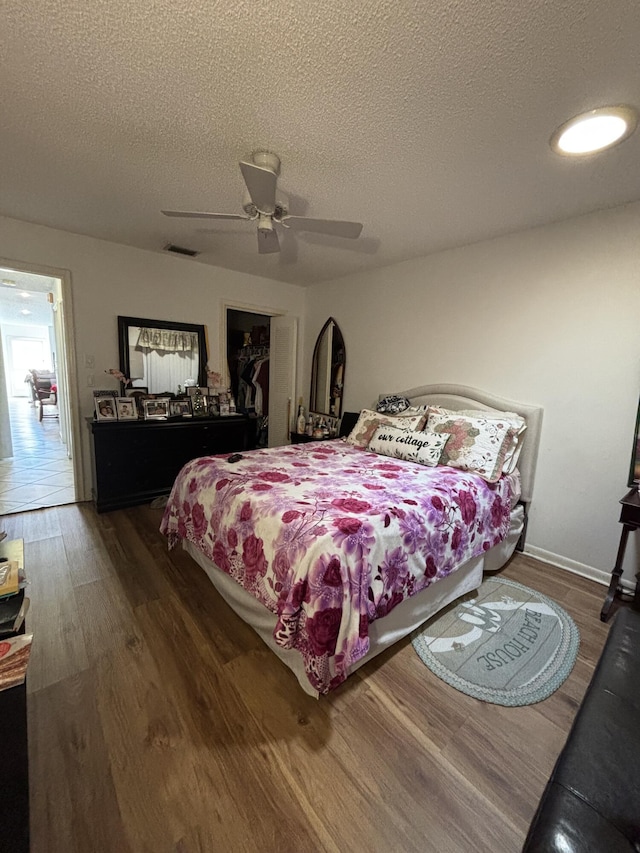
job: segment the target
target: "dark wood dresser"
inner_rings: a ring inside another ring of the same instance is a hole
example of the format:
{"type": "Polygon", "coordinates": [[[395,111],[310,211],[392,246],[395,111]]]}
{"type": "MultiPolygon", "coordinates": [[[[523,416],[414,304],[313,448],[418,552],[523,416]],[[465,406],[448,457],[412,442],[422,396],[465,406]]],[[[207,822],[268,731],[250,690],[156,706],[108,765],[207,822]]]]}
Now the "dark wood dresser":
{"type": "Polygon", "coordinates": [[[169,492],[177,474],[184,464],[194,458],[214,454],[240,452],[251,448],[255,440],[255,421],[242,415],[228,417],[180,419],[164,421],[142,420],[111,422],[88,420],[92,436],[93,474],[93,495],[98,513],[149,502],[156,497],[169,492]]]}

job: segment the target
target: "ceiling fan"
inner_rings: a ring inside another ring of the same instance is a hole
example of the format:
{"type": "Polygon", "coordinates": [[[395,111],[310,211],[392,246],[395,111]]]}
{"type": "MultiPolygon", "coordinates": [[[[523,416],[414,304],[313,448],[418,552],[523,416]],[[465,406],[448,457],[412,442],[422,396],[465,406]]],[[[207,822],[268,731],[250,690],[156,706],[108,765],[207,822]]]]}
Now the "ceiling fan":
{"type": "Polygon", "coordinates": [[[259,151],[252,154],[251,158],[240,162],[240,167],[247,189],[243,205],[244,214],[236,214],[164,210],[160,211],[167,217],[257,221],[258,249],[259,253],[272,253],[280,251],[279,237],[273,223],[286,229],[315,232],[354,239],[359,237],[363,227],[361,223],[344,221],[309,218],[289,215],[287,197],[277,189],[277,180],[280,170],[280,158],[272,152],[259,151]]]}

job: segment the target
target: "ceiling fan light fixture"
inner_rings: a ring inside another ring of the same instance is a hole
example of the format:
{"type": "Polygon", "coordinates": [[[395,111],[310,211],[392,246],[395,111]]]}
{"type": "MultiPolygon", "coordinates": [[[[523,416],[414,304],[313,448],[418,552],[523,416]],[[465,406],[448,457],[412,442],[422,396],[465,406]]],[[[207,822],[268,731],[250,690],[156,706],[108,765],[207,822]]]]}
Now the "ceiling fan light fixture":
{"type": "MultiPolygon", "coordinates": [[[[243,214],[169,210],[161,210],[165,216],[183,218],[198,218],[212,220],[234,220],[257,221],[258,250],[260,254],[268,254],[280,251],[279,239],[276,226],[297,231],[307,231],[351,239],[358,238],[362,230],[362,223],[295,216],[289,214],[288,197],[277,188],[277,177],[280,171],[280,158],[272,152],[264,151],[257,151],[252,154],[250,159],[240,161],[239,165],[246,187],[243,202],[243,214]]],[[[184,254],[189,253],[179,247],[164,247],[169,251],[177,251],[184,254]]]]}
{"type": "Polygon", "coordinates": [[[276,175],[280,175],[280,160],[278,156],[272,152],[259,150],[260,151],[254,151],[251,155],[252,162],[257,166],[271,171],[276,175]]]}
{"type": "Polygon", "coordinates": [[[551,138],[550,145],[555,152],[564,156],[582,156],[602,151],[622,142],[632,134],[637,127],[638,117],[635,108],[625,105],[602,107],[577,115],[559,127],[551,138]]]}

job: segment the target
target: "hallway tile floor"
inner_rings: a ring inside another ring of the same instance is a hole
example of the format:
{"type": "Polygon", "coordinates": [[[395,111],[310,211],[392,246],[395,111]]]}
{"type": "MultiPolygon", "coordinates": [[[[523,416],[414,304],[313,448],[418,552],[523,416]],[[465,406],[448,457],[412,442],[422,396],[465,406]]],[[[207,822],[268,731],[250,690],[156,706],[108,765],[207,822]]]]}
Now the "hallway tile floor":
{"type": "MultiPolygon", "coordinates": [[[[72,461],[67,458],[67,449],[60,439],[58,418],[45,416],[42,421],[38,422],[38,409],[24,397],[9,399],[11,427],[14,456],[0,460],[0,515],[3,515],[71,503],[75,501],[72,461]]],[[[45,407],[46,416],[56,410],[52,407],[45,407]]]]}

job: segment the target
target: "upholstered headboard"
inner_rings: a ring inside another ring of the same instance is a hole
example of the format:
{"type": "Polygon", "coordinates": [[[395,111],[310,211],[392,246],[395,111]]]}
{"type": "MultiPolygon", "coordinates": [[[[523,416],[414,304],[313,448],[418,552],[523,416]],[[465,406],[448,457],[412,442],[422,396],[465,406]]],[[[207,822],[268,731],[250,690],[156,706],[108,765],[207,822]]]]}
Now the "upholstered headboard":
{"type": "MultiPolygon", "coordinates": [[[[455,410],[474,409],[472,410],[514,412],[526,419],[527,429],[522,436],[523,444],[518,464],[522,482],[522,491],[521,500],[528,503],[532,498],[535,473],[543,416],[543,411],[541,407],[510,400],[467,386],[452,384],[436,384],[420,386],[407,390],[389,392],[396,395],[408,398],[412,405],[433,405],[455,410]]],[[[380,399],[389,394],[381,394],[380,399]]]]}

